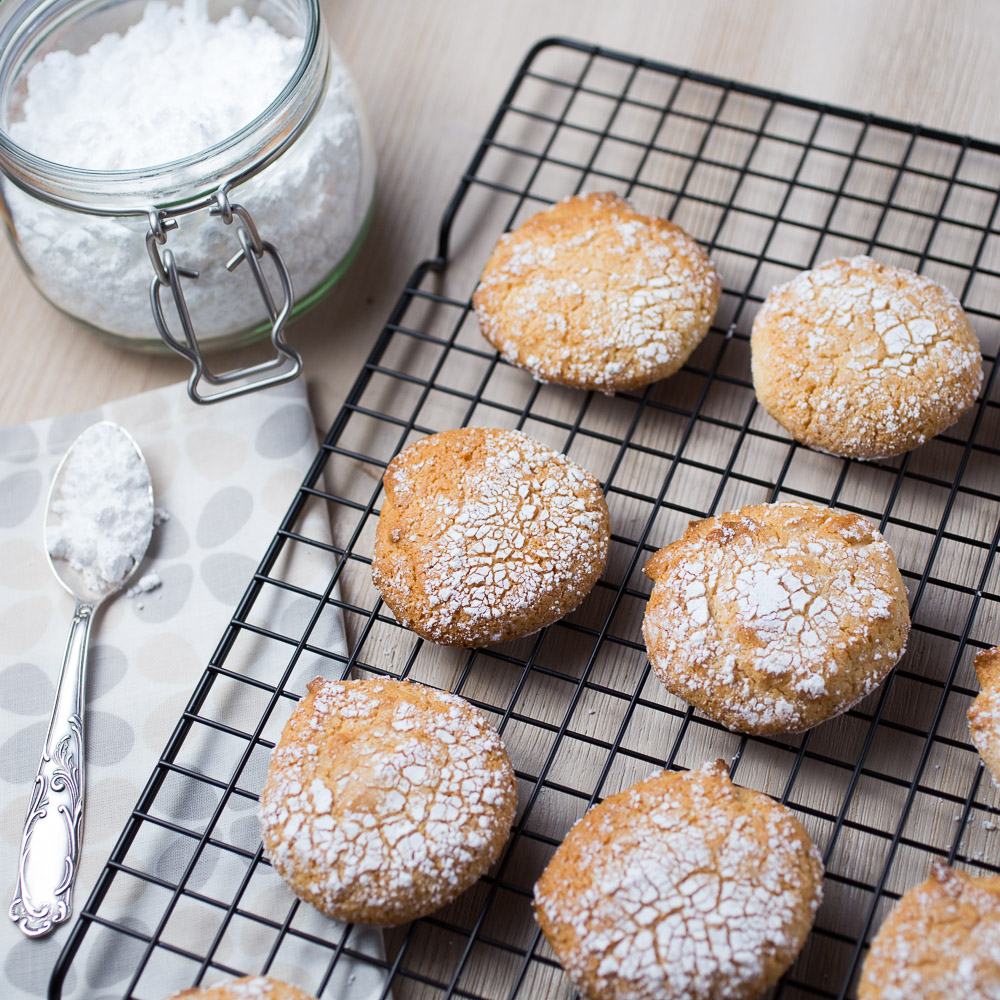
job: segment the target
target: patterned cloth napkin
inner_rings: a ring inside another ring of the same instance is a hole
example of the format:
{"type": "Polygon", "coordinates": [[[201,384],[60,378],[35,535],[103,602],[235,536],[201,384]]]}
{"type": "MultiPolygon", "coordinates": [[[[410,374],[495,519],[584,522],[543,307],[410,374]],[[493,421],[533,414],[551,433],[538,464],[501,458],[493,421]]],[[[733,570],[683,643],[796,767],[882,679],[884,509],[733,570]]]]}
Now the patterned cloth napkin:
{"type": "MultiPolygon", "coordinates": [[[[45,504],[52,475],[67,447],[84,428],[101,419],[114,420],[133,433],[150,465],[157,508],[169,516],[156,527],[148,556],[136,577],[153,571],[162,583],[149,592],[118,595],[98,611],[91,634],[86,713],[86,799],[83,847],[73,909],[81,908],[259,561],[315,454],[316,442],[303,379],[213,406],[197,407],[188,400],[183,384],[149,392],[82,414],[0,429],[0,887],[3,915],[0,919],[0,998],[19,1000],[45,995],[51,970],[73,920],[45,939],[26,939],[6,914],[14,890],[22,826],[51,708],[73,607],[45,561],[42,532],[45,504]]],[[[66,984],[65,997],[119,996],[134,969],[123,954],[119,961],[75,962],[66,984]]],[[[373,982],[370,967],[356,974],[342,961],[344,982],[332,983],[324,995],[353,1000],[379,994],[384,982],[373,982]]],[[[316,590],[323,590],[331,569],[319,557],[307,571],[316,573],[316,590]]],[[[358,947],[378,953],[381,939],[377,931],[362,931],[358,947]]],[[[261,956],[228,955],[231,964],[257,972],[261,956]]],[[[285,967],[271,971],[309,989],[309,976],[285,967]]],[[[329,524],[311,524],[310,535],[321,538],[329,524]]],[[[343,632],[324,641],[344,644],[343,632]]]]}

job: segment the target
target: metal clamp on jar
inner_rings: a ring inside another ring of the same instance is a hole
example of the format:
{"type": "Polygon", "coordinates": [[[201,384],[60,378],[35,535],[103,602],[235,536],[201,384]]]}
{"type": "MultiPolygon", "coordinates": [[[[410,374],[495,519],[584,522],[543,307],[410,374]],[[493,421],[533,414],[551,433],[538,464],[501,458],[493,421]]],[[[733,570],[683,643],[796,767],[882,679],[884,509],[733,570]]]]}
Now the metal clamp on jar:
{"type": "Polygon", "coordinates": [[[371,217],[375,183],[375,156],[353,80],[328,39],[316,0],[188,0],[171,4],[127,0],[27,0],[0,12],[0,201],[9,237],[34,284],[56,307],[124,346],[141,349],[171,348],[192,362],[188,393],[198,403],[213,402],[296,377],[301,368],[301,357],[284,341],[287,322],[317,302],[340,278],[361,245],[371,217]],[[87,154],[70,163],[29,141],[32,86],[46,58],[95,59],[126,40],[133,29],[162,35],[162,18],[191,22],[204,31],[225,22],[228,31],[265,31],[289,46],[298,63],[271,103],[252,120],[202,150],[171,155],[170,140],[141,116],[152,115],[149,107],[138,107],[114,138],[120,148],[141,125],[159,144],[150,164],[93,162],[87,154]],[[216,374],[204,363],[207,352],[246,344],[269,335],[275,357],[250,367],[216,374]],[[143,22],[147,16],[161,19],[151,27],[143,22]]]}

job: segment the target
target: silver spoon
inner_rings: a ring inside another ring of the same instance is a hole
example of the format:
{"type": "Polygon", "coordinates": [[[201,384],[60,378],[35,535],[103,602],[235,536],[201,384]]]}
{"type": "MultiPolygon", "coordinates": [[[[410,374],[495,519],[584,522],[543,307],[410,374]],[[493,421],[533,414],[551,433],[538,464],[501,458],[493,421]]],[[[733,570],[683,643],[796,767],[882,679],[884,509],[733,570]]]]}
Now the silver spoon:
{"type": "Polygon", "coordinates": [[[45,527],[46,551],[54,574],[76,601],[54,705],[22,835],[17,886],[9,914],[27,936],[42,936],[70,917],[82,830],[84,781],[83,760],[83,721],[87,651],[91,622],[99,606],[126,584],[146,553],[153,527],[153,491],[148,467],[136,441],[117,424],[102,422],[90,426],[73,443],[57,468],[48,498],[45,527]]]}

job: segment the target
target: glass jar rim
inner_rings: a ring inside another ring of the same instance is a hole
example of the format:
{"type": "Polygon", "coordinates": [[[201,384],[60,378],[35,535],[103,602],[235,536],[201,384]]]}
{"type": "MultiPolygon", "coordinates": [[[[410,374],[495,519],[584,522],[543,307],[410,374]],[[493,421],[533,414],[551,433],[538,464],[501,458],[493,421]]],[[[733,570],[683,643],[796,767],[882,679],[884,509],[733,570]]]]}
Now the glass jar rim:
{"type": "MultiPolygon", "coordinates": [[[[61,207],[89,214],[107,216],[146,216],[151,208],[169,207],[174,216],[210,205],[220,188],[227,191],[260,172],[294,142],[318,106],[328,70],[328,40],[322,29],[318,0],[299,0],[307,17],[302,52],[295,70],[273,101],[252,120],[231,135],[204,150],[162,163],[122,170],[92,170],[56,163],[23,149],[0,126],[0,172],[31,195],[61,207]],[[302,85],[318,62],[321,70],[306,95],[302,95],[302,85]]],[[[0,105],[6,105],[10,83],[33,48],[31,41],[57,25],[128,1],[121,0],[25,0],[4,19],[0,14],[0,105]]]]}

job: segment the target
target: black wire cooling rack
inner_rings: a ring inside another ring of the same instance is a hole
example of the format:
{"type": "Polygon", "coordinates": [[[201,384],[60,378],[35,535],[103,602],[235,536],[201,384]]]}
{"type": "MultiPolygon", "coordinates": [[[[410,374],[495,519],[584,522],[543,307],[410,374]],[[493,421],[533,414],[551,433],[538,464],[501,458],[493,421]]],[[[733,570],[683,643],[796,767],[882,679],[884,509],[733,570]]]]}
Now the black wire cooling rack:
{"type": "Polygon", "coordinates": [[[344,996],[367,973],[370,996],[552,999],[573,994],[530,916],[531,886],[569,827],[591,804],[664,766],[676,769],[727,756],[736,780],[768,792],[790,806],[809,828],[826,862],[825,899],[803,953],[773,994],[785,998],[851,996],[869,941],[893,902],[941,857],[972,872],[999,873],[998,797],[969,742],[964,713],[976,691],[971,656],[997,640],[1000,459],[994,362],[1000,329],[1000,146],[765,91],[571,41],[551,39],[528,53],[444,214],[437,257],[417,266],[249,587],[78,921],[55,971],[50,996],[127,956],[123,996],[157,1000],[172,989],[243,972],[280,972],[323,997],[344,996]],[[389,673],[451,688],[487,712],[502,732],[517,770],[521,806],[511,841],[494,870],[456,903],[428,918],[384,934],[384,953],[294,901],[262,857],[252,813],[269,750],[309,675],[389,673]],[[639,629],[649,587],[640,570],[654,549],[678,536],[689,519],[781,496],[809,499],[870,517],[893,544],[907,583],[914,624],[909,651],[889,680],[858,708],[801,736],[741,739],[665,693],[650,673],[639,629]],[[573,456],[603,480],[614,527],[609,565],[599,586],[572,616],[529,638],[475,652],[433,647],[396,625],[370,584],[370,560],[383,468],[396,451],[418,436],[467,423],[516,427],[573,456]],[[628,195],[641,210],[673,217],[708,247],[724,278],[718,322],[682,372],[641,392],[604,396],[540,384],[501,361],[480,337],[469,303],[480,269],[499,234],[558,197],[601,188],[628,195]],[[898,460],[869,463],[841,460],[799,447],[757,407],[750,380],[748,335],[755,309],[772,285],[825,258],[862,252],[928,274],[959,294],[983,342],[987,379],[979,404],[946,434],[898,460]],[[303,582],[289,568],[301,553],[322,561],[325,588],[303,582]],[[329,515],[333,535],[311,530],[317,511],[329,515]],[[300,613],[262,614],[285,601],[300,613]],[[193,942],[184,926],[211,927],[193,942]]]}

